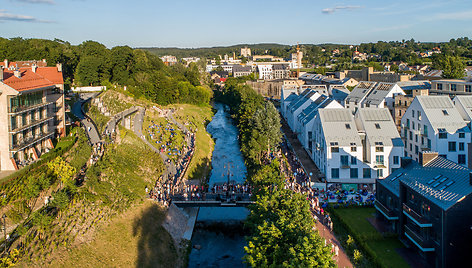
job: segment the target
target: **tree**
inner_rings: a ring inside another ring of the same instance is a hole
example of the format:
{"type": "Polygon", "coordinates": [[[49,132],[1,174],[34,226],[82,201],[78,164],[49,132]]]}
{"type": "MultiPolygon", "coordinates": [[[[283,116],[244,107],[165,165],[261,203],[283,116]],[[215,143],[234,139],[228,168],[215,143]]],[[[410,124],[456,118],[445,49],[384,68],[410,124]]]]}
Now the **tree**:
{"type": "Polygon", "coordinates": [[[72,178],[73,176],[76,172],[75,168],[73,167],[68,163],[60,157],[57,157],[57,158],[47,164],[49,169],[52,171],[55,176],[61,180],[61,183],[64,187],[64,185],[68,185],[72,182],[72,178]]]}
{"type": "Polygon", "coordinates": [[[447,56],[447,55],[440,61],[439,65],[443,68],[440,68],[443,70],[442,77],[448,79],[462,79],[465,75],[465,66],[461,59],[459,57],[453,56],[447,56]]]}
{"type": "Polygon", "coordinates": [[[279,114],[274,106],[271,102],[265,102],[264,106],[256,110],[252,119],[251,124],[253,128],[258,134],[263,144],[267,145],[267,156],[269,156],[271,148],[276,147],[280,142],[282,137],[281,128],[280,118],[279,114]]]}

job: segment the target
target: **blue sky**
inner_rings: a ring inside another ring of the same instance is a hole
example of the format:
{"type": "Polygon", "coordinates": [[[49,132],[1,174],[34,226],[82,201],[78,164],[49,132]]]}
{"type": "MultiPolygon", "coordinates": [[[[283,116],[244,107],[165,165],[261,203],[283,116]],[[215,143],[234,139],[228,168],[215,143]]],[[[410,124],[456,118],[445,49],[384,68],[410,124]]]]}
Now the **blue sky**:
{"type": "Polygon", "coordinates": [[[467,36],[472,39],[472,0],[398,0],[394,1],[372,0],[300,0],[296,1],[266,0],[240,0],[236,1],[212,0],[138,0],[134,1],[112,0],[0,0],[0,36],[7,38],[15,37],[52,39],[56,38],[78,44],[86,40],[94,40],[111,47],[118,45],[128,45],[132,47],[152,46],[163,47],[201,47],[250,43],[280,43],[284,44],[307,43],[333,43],[356,44],[363,42],[370,42],[409,39],[413,38],[420,41],[447,41],[452,38],[467,36]]]}

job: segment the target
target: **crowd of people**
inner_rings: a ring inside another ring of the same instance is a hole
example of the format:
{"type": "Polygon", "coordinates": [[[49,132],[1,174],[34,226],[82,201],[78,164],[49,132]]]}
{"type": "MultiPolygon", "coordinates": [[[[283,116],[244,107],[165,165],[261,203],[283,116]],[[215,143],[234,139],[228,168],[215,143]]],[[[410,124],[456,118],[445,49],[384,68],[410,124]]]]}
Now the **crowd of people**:
{"type": "Polygon", "coordinates": [[[165,125],[158,124],[151,120],[151,124],[148,126],[147,131],[152,141],[161,146],[159,148],[162,153],[166,153],[169,158],[177,158],[182,155],[182,151],[186,148],[180,144],[176,144],[176,136],[179,135],[173,125],[169,122],[165,125]],[[168,139],[165,134],[166,132],[170,132],[168,139]],[[163,139],[166,138],[166,140],[163,139]]]}

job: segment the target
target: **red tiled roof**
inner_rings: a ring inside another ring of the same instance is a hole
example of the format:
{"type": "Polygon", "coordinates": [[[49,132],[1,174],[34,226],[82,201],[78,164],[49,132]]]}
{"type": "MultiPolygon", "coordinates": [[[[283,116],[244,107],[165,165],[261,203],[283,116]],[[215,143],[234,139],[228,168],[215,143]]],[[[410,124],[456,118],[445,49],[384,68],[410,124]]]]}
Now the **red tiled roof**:
{"type": "MultiPolygon", "coordinates": [[[[24,61],[8,62],[8,64],[7,68],[19,68],[32,67],[32,65],[35,65],[39,67],[45,67],[47,66],[47,62],[41,60],[41,61],[34,60],[30,60],[28,61],[24,61]]],[[[3,66],[5,69],[5,65],[4,61],[2,62],[0,62],[0,66],[3,66]]]]}
{"type": "Polygon", "coordinates": [[[57,67],[39,67],[36,69],[36,73],[32,71],[32,68],[20,68],[21,78],[16,77],[13,70],[4,69],[4,78],[3,83],[18,91],[22,91],[45,87],[49,86],[53,86],[57,84],[63,84],[62,73],[57,71],[57,67]]]}

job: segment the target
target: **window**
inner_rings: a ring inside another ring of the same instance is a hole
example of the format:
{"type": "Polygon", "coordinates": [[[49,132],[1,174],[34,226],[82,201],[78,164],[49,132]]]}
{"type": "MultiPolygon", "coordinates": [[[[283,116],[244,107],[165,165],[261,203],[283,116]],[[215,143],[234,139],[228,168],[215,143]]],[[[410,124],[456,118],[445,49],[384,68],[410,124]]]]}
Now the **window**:
{"type": "Polygon", "coordinates": [[[341,166],[348,166],[348,156],[346,155],[341,155],[340,158],[341,166]]]}
{"type": "Polygon", "coordinates": [[[408,119],[407,118],[406,123],[407,128],[411,127],[410,126],[410,120],[408,119]]]}
{"type": "Polygon", "coordinates": [[[460,142],[459,145],[459,151],[464,151],[465,149],[465,144],[462,142],[460,142]]]}
{"type": "Polygon", "coordinates": [[[351,156],[351,165],[356,165],[357,163],[357,158],[355,156],[351,156]]]}
{"type": "Polygon", "coordinates": [[[377,172],[377,176],[378,178],[382,178],[383,176],[383,169],[378,169],[377,172]]]}
{"type": "Polygon", "coordinates": [[[339,169],[337,168],[332,168],[331,171],[331,177],[334,178],[339,178],[339,169]]]}
{"type": "Polygon", "coordinates": [[[418,120],[421,120],[421,111],[419,111],[418,110],[417,115],[418,120]]]}
{"type": "Polygon", "coordinates": [[[413,119],[415,116],[415,112],[416,111],[412,110],[412,115],[413,119]]]}
{"type": "Polygon", "coordinates": [[[424,137],[421,137],[421,145],[424,145],[424,137]]]}
{"type": "Polygon", "coordinates": [[[415,134],[415,142],[418,143],[418,136],[419,135],[415,134]]]}
{"type": "Polygon", "coordinates": [[[380,124],[376,123],[375,124],[376,129],[381,129],[380,124]]]}
{"type": "Polygon", "coordinates": [[[412,129],[415,130],[415,122],[412,122],[412,129]]]}
{"type": "Polygon", "coordinates": [[[345,124],[346,129],[351,129],[351,128],[350,124],[345,124]]]}
{"type": "Polygon", "coordinates": [[[358,169],[356,168],[351,168],[350,171],[350,178],[358,178],[358,169]]]}
{"type": "Polygon", "coordinates": [[[371,169],[369,168],[364,168],[363,171],[363,178],[371,178],[371,169]]]}
{"type": "Polygon", "coordinates": [[[395,165],[399,164],[400,160],[399,162],[399,156],[393,156],[393,162],[395,165]]]}
{"type": "Polygon", "coordinates": [[[412,151],[412,144],[410,142],[409,148],[410,146],[410,151],[412,151]]]}
{"type": "Polygon", "coordinates": [[[464,154],[459,154],[458,157],[458,164],[466,164],[466,155],[464,154]]]}
{"type": "Polygon", "coordinates": [[[385,164],[384,163],[384,156],[382,155],[377,155],[376,158],[376,164],[381,165],[385,164]]]}
{"type": "Polygon", "coordinates": [[[415,153],[418,154],[419,152],[419,148],[416,144],[415,146],[415,153]]]}
{"type": "Polygon", "coordinates": [[[459,138],[465,138],[465,133],[461,132],[459,134],[459,138]]]}
{"type": "Polygon", "coordinates": [[[351,147],[351,152],[356,152],[357,151],[357,147],[351,147]]]}
{"type": "Polygon", "coordinates": [[[382,146],[376,146],[375,149],[376,152],[384,152],[384,147],[382,146]]]}
{"type": "Polygon", "coordinates": [[[456,142],[448,142],[448,151],[451,152],[455,152],[456,150],[456,142]]]}
{"type": "Polygon", "coordinates": [[[439,132],[438,138],[441,139],[447,139],[447,132],[441,132],[440,134],[439,132]]]}
{"type": "Polygon", "coordinates": [[[447,159],[447,155],[443,154],[440,154],[439,156],[445,159],[447,159]]]}
{"type": "Polygon", "coordinates": [[[424,125],[423,133],[425,137],[426,136],[427,138],[428,134],[428,129],[427,125],[424,125]]]}
{"type": "Polygon", "coordinates": [[[421,208],[420,212],[422,216],[428,216],[430,211],[430,206],[423,202],[421,208]]]}
{"type": "Polygon", "coordinates": [[[457,89],[457,85],[456,84],[452,84],[450,85],[451,91],[456,91],[457,89]]]}
{"type": "Polygon", "coordinates": [[[412,131],[409,131],[409,139],[412,140],[413,139],[413,135],[412,131]]]}
{"type": "Polygon", "coordinates": [[[437,90],[442,90],[443,89],[443,85],[441,84],[437,84],[437,90]]]}
{"type": "Polygon", "coordinates": [[[472,85],[465,85],[465,91],[469,93],[471,93],[472,91],[472,85]]]}
{"type": "Polygon", "coordinates": [[[446,116],[448,116],[449,115],[447,110],[442,110],[442,113],[446,116]]]}
{"type": "Polygon", "coordinates": [[[339,151],[339,147],[331,147],[331,152],[334,153],[338,153],[339,151]]]}

